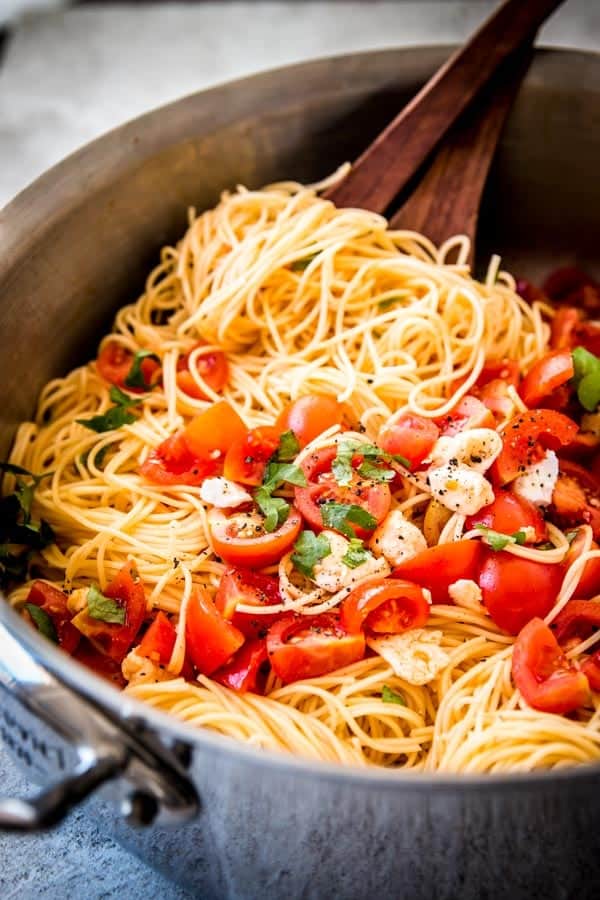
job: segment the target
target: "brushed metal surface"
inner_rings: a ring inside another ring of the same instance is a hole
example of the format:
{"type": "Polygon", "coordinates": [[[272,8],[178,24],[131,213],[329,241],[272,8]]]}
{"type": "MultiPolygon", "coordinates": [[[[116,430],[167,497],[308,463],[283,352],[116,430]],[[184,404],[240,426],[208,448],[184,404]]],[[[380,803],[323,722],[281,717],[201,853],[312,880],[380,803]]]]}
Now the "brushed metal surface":
{"type": "MultiPolygon", "coordinates": [[[[168,742],[177,736],[194,743],[191,771],[204,808],[197,822],[172,830],[158,828],[136,831],[120,823],[114,811],[98,806],[97,814],[136,852],[204,897],[334,897],[477,898],[506,896],[536,898],[595,897],[600,893],[599,769],[497,779],[426,778],[390,773],[349,771],[259,752],[184,726],[122,697],[61,655],[18,621],[10,626],[52,672],[114,714],[134,712],[168,742]]],[[[69,158],[20,195],[0,216],[0,363],[5,391],[0,417],[3,454],[16,422],[32,413],[36,392],[47,379],[92,356],[99,336],[119,304],[135,298],[162,242],[175,240],[184,228],[186,205],[211,206],[222,189],[243,181],[251,187],[283,177],[311,181],[357,153],[448,54],[443,48],[371,53],[303,65],[255,77],[188,98],[124,126],[69,158]]],[[[480,259],[493,248],[518,272],[534,275],[564,261],[576,261],[596,271],[600,186],[596,173],[600,147],[600,61],[595,55],[539,51],[507,125],[482,212],[480,259]]]]}

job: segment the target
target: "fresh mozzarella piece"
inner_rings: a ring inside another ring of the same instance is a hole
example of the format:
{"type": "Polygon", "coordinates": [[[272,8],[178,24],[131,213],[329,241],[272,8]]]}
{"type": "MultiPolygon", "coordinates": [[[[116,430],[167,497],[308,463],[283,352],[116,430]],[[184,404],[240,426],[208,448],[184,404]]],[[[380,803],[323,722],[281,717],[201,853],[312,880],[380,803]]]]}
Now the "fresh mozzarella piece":
{"type": "Polygon", "coordinates": [[[252,501],[251,495],[242,487],[238,484],[223,477],[211,477],[204,480],[200,489],[200,497],[206,503],[221,509],[228,508],[235,508],[241,505],[252,501]]]}
{"type": "Polygon", "coordinates": [[[462,515],[468,516],[473,515],[485,506],[491,504],[494,500],[494,494],[491,485],[483,474],[465,465],[451,463],[435,468],[429,469],[427,473],[427,482],[433,496],[447,508],[462,515]]]}
{"type": "Polygon", "coordinates": [[[174,676],[163,667],[148,658],[137,653],[138,647],[134,647],[124,659],[121,667],[123,675],[130,685],[149,683],[156,683],[172,679],[174,676]]]}
{"type": "Polygon", "coordinates": [[[87,606],[87,595],[89,590],[88,587],[74,589],[68,597],[67,604],[68,610],[74,615],[84,610],[87,606]]]}
{"type": "Polygon", "coordinates": [[[482,599],[482,591],[477,583],[469,579],[460,579],[448,586],[448,594],[455,604],[467,608],[481,605],[482,599]]]}
{"type": "Polygon", "coordinates": [[[548,506],[552,501],[552,497],[559,473],[559,462],[555,452],[548,449],[541,460],[526,467],[526,471],[513,482],[513,489],[519,496],[537,506],[548,506]]]}
{"type": "Polygon", "coordinates": [[[483,472],[487,471],[502,450],[502,440],[500,436],[495,430],[487,428],[474,428],[463,431],[453,436],[443,436],[438,439],[430,455],[431,464],[435,467],[440,467],[453,461],[457,464],[464,464],[476,471],[483,472]]]}
{"type": "Polygon", "coordinates": [[[342,560],[349,547],[349,542],[341,535],[333,531],[325,530],[320,533],[328,540],[331,550],[330,554],[318,561],[315,565],[312,580],[321,588],[332,593],[351,586],[368,577],[375,576],[384,577],[390,573],[390,568],[385,559],[378,559],[372,556],[365,562],[354,568],[347,566],[342,560]]]}
{"type": "Polygon", "coordinates": [[[389,664],[396,675],[411,684],[418,685],[426,684],[433,680],[441,670],[447,666],[450,660],[448,654],[440,646],[442,635],[441,631],[422,629],[413,629],[402,634],[385,636],[380,638],[367,638],[367,644],[389,664]]]}
{"type": "Polygon", "coordinates": [[[415,556],[428,547],[424,536],[417,526],[408,521],[400,510],[392,510],[375,531],[370,542],[370,547],[376,556],[383,556],[393,566],[397,566],[402,562],[415,556]]]}

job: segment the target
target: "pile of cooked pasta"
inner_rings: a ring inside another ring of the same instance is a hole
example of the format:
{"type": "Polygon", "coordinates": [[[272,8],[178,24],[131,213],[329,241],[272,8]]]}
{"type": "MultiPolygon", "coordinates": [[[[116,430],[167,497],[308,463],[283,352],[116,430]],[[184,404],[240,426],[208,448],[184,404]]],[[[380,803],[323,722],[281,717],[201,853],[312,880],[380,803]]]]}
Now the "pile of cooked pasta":
{"type": "MultiPolygon", "coordinates": [[[[190,217],[188,231],[175,247],[165,247],[139,301],[118,311],[112,334],[103,339],[99,351],[118,345],[129,359],[144,349],[160,367],[160,377],[146,390],[136,391],[119,427],[97,431],[83,424],[120,406],[113,387],[93,361],[45,385],[34,421],[20,425],[9,462],[44,478],[37,484],[31,514],[50,525],[55,539],[35,555],[30,577],[11,591],[10,602],[21,609],[27,601],[34,574],[66,593],[74,613],[92,583],[102,593],[128,562],[135,566],[146,597],[145,623],[162,610],[177,634],[166,664],[123,665],[127,693],[181,719],[260,748],[285,751],[324,761],[425,771],[500,772],[580,764],[600,758],[600,696],[591,690],[583,706],[565,716],[531,707],[516,686],[511,667],[515,636],[495,623],[479,589],[458,590],[433,605],[400,666],[368,636],[365,655],[341,669],[284,683],[271,668],[262,692],[237,691],[187,665],[186,617],[196,589],[214,599],[228,563],[216,554],[210,539],[211,503],[202,497],[202,483],[159,483],[144,475],[144,465],[164,443],[217,403],[225,400],[249,430],[273,425],[299,397],[331,397],[347,411],[347,422],[333,422],[295,454],[294,465],[345,441],[377,443],[378,436],[408,414],[440,424],[466,395],[475,395],[489,360],[516,360],[522,376],[548,352],[553,311],[544,298],[525,301],[494,257],[483,283],[472,279],[467,263],[468,243],[460,236],[437,248],[419,233],[390,230],[385,218],[362,209],[337,209],[313,188],[283,182],[255,192],[241,188],[224,195],[216,208],[190,217]],[[194,364],[213,353],[226,355],[228,379],[216,389],[194,364]],[[177,377],[186,358],[196,390],[184,391],[177,377]]],[[[485,529],[469,525],[468,516],[443,504],[420,471],[409,471],[398,452],[392,462],[391,507],[419,529],[429,547],[471,540],[490,548],[485,529]]],[[[565,566],[572,539],[563,521],[548,521],[544,543],[509,539],[500,554],[561,568],[560,586],[545,622],[551,624],[575,595],[584,566],[599,556],[583,516],[580,554],[565,566]]],[[[289,554],[260,570],[280,580],[280,610],[302,616],[337,612],[349,590],[324,590],[295,575],[289,554]]],[[[595,633],[570,642],[564,656],[574,666],[594,652],[595,633]]],[[[514,384],[505,393],[510,415],[496,417],[499,436],[510,419],[528,410],[514,384]]],[[[4,493],[14,488],[16,473],[5,474],[4,493]]],[[[292,498],[294,489],[285,484],[277,496],[292,498]]]]}

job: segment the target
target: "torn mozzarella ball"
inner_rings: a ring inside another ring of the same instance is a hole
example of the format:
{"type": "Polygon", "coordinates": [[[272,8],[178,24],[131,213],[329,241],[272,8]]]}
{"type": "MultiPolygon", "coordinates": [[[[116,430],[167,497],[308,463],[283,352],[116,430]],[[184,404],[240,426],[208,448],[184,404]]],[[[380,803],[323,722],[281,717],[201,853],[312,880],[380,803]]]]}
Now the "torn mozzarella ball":
{"type": "Polygon", "coordinates": [[[531,503],[538,506],[546,506],[551,504],[553,492],[558,478],[559,470],[559,462],[555,452],[548,449],[541,460],[526,467],[526,471],[515,480],[512,485],[514,492],[531,503]]]}
{"type": "Polygon", "coordinates": [[[164,681],[171,680],[174,676],[163,667],[144,656],[140,655],[136,652],[139,648],[135,647],[127,654],[122,663],[121,669],[124,677],[130,685],[158,683],[164,681]]]}
{"type": "Polygon", "coordinates": [[[441,631],[422,629],[413,629],[405,633],[377,638],[367,638],[367,644],[389,664],[396,675],[411,684],[418,685],[426,684],[433,680],[441,670],[447,666],[450,660],[448,654],[440,646],[442,635],[441,631]]]}
{"type": "Polygon", "coordinates": [[[502,449],[502,438],[495,430],[487,428],[472,428],[451,436],[443,436],[438,439],[430,455],[430,459],[432,467],[440,467],[452,462],[456,465],[465,465],[477,472],[485,472],[499,455],[502,449]]]}
{"type": "Polygon", "coordinates": [[[483,474],[465,465],[450,463],[427,471],[427,482],[434,497],[447,508],[462,515],[468,516],[473,515],[481,509],[494,501],[494,493],[492,487],[483,474]]]}
{"type": "Polygon", "coordinates": [[[348,540],[336,532],[325,530],[321,534],[328,540],[331,550],[329,554],[315,564],[312,579],[319,587],[329,592],[334,593],[346,587],[350,587],[356,583],[370,576],[386,577],[390,572],[390,568],[385,560],[370,556],[367,561],[354,568],[347,566],[342,560],[349,547],[348,540]]]}
{"type": "Polygon", "coordinates": [[[448,595],[455,604],[463,607],[470,608],[479,606],[482,602],[482,593],[481,589],[477,583],[469,579],[460,579],[448,586],[448,595]]]}
{"type": "Polygon", "coordinates": [[[234,508],[252,501],[251,495],[242,487],[238,484],[223,477],[214,477],[206,478],[203,482],[200,489],[200,497],[206,503],[221,509],[228,508],[234,508]]]}
{"type": "Polygon", "coordinates": [[[383,556],[392,566],[396,566],[408,559],[412,558],[428,547],[424,536],[417,526],[408,521],[400,510],[392,510],[374,532],[369,545],[375,556],[383,556]]]}

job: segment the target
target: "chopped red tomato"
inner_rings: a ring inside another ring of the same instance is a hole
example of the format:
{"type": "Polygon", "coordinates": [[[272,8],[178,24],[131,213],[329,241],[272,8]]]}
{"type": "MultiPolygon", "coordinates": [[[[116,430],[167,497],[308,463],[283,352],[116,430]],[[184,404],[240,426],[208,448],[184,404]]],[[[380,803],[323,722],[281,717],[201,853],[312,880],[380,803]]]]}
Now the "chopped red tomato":
{"type": "Polygon", "coordinates": [[[224,465],[224,474],[226,478],[247,485],[257,486],[262,483],[267,463],[279,446],[280,430],[269,426],[263,426],[248,431],[244,437],[232,443],[226,453],[224,465]]]}
{"type": "Polygon", "coordinates": [[[96,363],[99,374],[108,382],[131,393],[139,393],[144,392],[153,386],[158,380],[161,369],[160,363],[150,356],[141,360],[140,367],[142,377],[147,387],[130,387],[125,383],[134,361],[134,354],[117,341],[109,340],[103,346],[96,363]]]}
{"type": "Polygon", "coordinates": [[[557,310],[552,320],[551,327],[551,336],[550,345],[552,349],[557,351],[570,350],[576,346],[577,340],[577,331],[582,321],[582,316],[580,310],[574,307],[566,306],[557,310]]]}
{"type": "Polygon", "coordinates": [[[335,614],[326,614],[310,617],[291,614],[284,617],[271,626],[267,638],[267,650],[272,668],[285,684],[302,679],[317,677],[344,667],[363,658],[365,650],[365,639],[362,630],[352,634],[346,633],[335,614]]]}
{"type": "Polygon", "coordinates": [[[556,564],[550,564],[524,559],[506,552],[489,551],[480,571],[479,578],[479,585],[482,591],[483,601],[491,617],[498,627],[511,634],[517,634],[525,624],[535,617],[544,617],[550,610],[554,604],[562,583],[564,572],[563,566],[556,564]]]}
{"type": "MultiPolygon", "coordinates": [[[[221,350],[212,350],[198,355],[195,361],[194,368],[209,387],[216,392],[220,392],[226,383],[229,375],[229,370],[226,356],[221,350]]],[[[196,399],[209,399],[206,394],[198,384],[194,378],[191,370],[190,357],[193,351],[204,346],[204,342],[198,342],[190,352],[178,358],[176,380],[177,385],[183,392],[196,399]]]]}
{"type": "MultiPolygon", "coordinates": [[[[590,598],[600,594],[600,558],[593,558],[586,563],[576,589],[575,594],[576,598],[590,598]]],[[[580,528],[575,538],[571,544],[564,563],[565,569],[569,568],[576,559],[581,555],[586,539],[585,528],[580,528]]],[[[590,550],[599,550],[599,545],[592,540],[590,550]]]]}
{"type": "Polygon", "coordinates": [[[250,692],[257,693],[263,693],[268,669],[268,657],[266,639],[255,639],[248,641],[236,652],[231,661],[213,673],[212,678],[219,683],[240,693],[250,692]]]}
{"type": "MultiPolygon", "coordinates": [[[[567,350],[554,350],[547,354],[535,363],[525,377],[520,387],[519,393],[525,404],[531,408],[547,405],[544,401],[553,396],[556,398],[556,391],[564,386],[574,375],[574,368],[571,352],[567,350]]],[[[570,393],[567,389],[566,396],[567,403],[570,393]]]]}
{"type": "Polygon", "coordinates": [[[502,422],[510,417],[514,411],[514,402],[509,393],[510,382],[498,378],[491,380],[478,390],[478,394],[481,401],[494,416],[498,420],[502,422]]]}
{"type": "Polygon", "coordinates": [[[583,524],[587,524],[591,526],[595,538],[600,540],[600,484],[592,471],[587,469],[571,460],[560,459],[560,473],[555,486],[552,498],[554,514],[557,524],[568,527],[583,524]]]}
{"type": "Polygon", "coordinates": [[[509,483],[521,474],[524,468],[540,460],[546,448],[556,449],[562,445],[571,443],[578,431],[577,425],[565,415],[553,410],[539,409],[520,414],[510,420],[502,434],[503,448],[490,470],[493,481],[501,486],[509,483]]]}
{"type": "Polygon", "coordinates": [[[581,671],[587,678],[591,689],[597,692],[600,692],[600,651],[596,651],[593,655],[583,662],[581,666],[581,671]]]}
{"type": "Polygon", "coordinates": [[[556,640],[560,643],[575,635],[582,640],[590,637],[594,630],[600,627],[600,600],[582,599],[576,599],[568,602],[558,615],[552,624],[556,640]]]}
{"type": "Polygon", "coordinates": [[[440,433],[440,429],[433,420],[414,414],[408,413],[403,415],[392,424],[383,426],[379,432],[376,443],[386,452],[395,455],[401,455],[409,462],[412,469],[417,468],[430,453],[434,446],[440,433]]]}
{"type": "MultiPolygon", "coordinates": [[[[328,447],[314,452],[303,461],[301,467],[308,483],[307,487],[295,487],[295,503],[303,517],[316,531],[325,528],[320,507],[327,502],[359,506],[372,516],[377,524],[383,520],[389,511],[391,496],[388,485],[359,475],[357,469],[363,461],[361,457],[355,457],[352,461],[353,470],[352,479],[348,486],[339,486],[331,469],[336,454],[336,447],[328,447]]],[[[371,529],[365,529],[356,524],[351,525],[358,537],[365,538],[376,526],[371,529]]]]}
{"type": "Polygon", "coordinates": [[[595,316],[600,312],[600,286],[589,276],[577,267],[566,266],[558,269],[551,273],[544,283],[543,288],[548,297],[553,301],[561,304],[566,303],[584,310],[588,315],[595,316]]]}
{"type": "Polygon", "coordinates": [[[204,589],[195,589],[190,598],[187,611],[186,626],[186,642],[187,652],[194,665],[202,674],[210,675],[226,663],[242,645],[245,639],[242,633],[223,617],[204,589]]]}
{"type": "Polygon", "coordinates": [[[343,602],[340,620],[340,625],[352,634],[364,628],[377,633],[401,633],[410,629],[423,627],[429,617],[430,607],[420,586],[404,580],[375,578],[365,582],[353,590],[343,602]]]}
{"type": "Polygon", "coordinates": [[[183,432],[184,441],[191,453],[200,459],[209,459],[222,458],[233,443],[245,437],[247,430],[242,420],[235,410],[225,401],[219,401],[197,416],[187,425],[183,432]]]}
{"type": "Polygon", "coordinates": [[[247,637],[263,636],[270,625],[278,618],[280,614],[251,614],[237,611],[237,606],[241,604],[262,608],[282,602],[279,590],[279,583],[277,578],[245,568],[230,568],[225,571],[221,579],[215,599],[215,603],[220,612],[247,637]]]}
{"type": "Polygon", "coordinates": [[[477,385],[481,388],[493,381],[500,380],[515,387],[519,384],[520,368],[518,361],[503,358],[495,360],[487,360],[477,380],[477,385]]]}
{"type": "Polygon", "coordinates": [[[297,509],[292,506],[285,522],[276,530],[270,533],[264,530],[261,517],[251,512],[237,512],[229,516],[219,509],[212,509],[208,516],[208,520],[211,542],[215,553],[232,566],[260,568],[278,562],[294,543],[301,529],[301,518],[297,509]]]}
{"type": "Polygon", "coordinates": [[[159,611],[144,635],[138,649],[138,653],[164,666],[169,663],[176,640],[176,631],[174,626],[163,612],[159,611]]]}
{"type": "Polygon", "coordinates": [[[333,425],[341,425],[344,419],[345,407],[330,396],[314,395],[306,395],[289,404],[279,415],[276,422],[276,427],[280,433],[292,430],[299,442],[301,447],[305,446],[333,425]]]}
{"type": "Polygon", "coordinates": [[[589,698],[589,685],[587,677],[571,665],[561,650],[552,632],[540,618],[534,618],[525,625],[516,640],[513,652],[512,672],[515,683],[527,703],[535,709],[550,713],[563,714],[569,713],[585,704],[589,698]]]}
{"type": "Polygon", "coordinates": [[[451,602],[448,595],[448,587],[459,579],[476,580],[483,549],[481,542],[477,540],[464,540],[436,546],[423,551],[395,568],[392,573],[393,578],[406,579],[430,590],[433,602],[442,604],[451,602]]]}
{"type": "Polygon", "coordinates": [[[209,476],[217,474],[220,468],[219,461],[208,458],[200,459],[191,453],[182,433],[178,432],[165,440],[156,448],[152,450],[140,467],[140,473],[147,479],[157,484],[165,485],[178,484],[199,485],[209,476]]]}
{"type": "Polygon", "coordinates": [[[116,661],[108,656],[101,652],[86,639],[82,638],[73,654],[73,658],[102,678],[112,684],[120,690],[126,687],[127,682],[122,673],[121,665],[120,661],[116,661]]]}
{"type": "Polygon", "coordinates": [[[37,579],[30,587],[26,602],[39,607],[50,617],[55,628],[59,644],[67,653],[73,654],[81,638],[81,634],[71,623],[72,616],[67,605],[68,596],[51,584],[37,579]]]}
{"type": "Polygon", "coordinates": [[[117,605],[125,610],[125,624],[110,623],[91,617],[86,608],[78,613],[72,621],[79,631],[86,636],[97,649],[117,662],[121,662],[133,644],[146,614],[146,600],[143,586],[135,568],[128,562],[123,567],[106,587],[103,592],[106,597],[115,601],[117,605]]]}
{"type": "Polygon", "coordinates": [[[496,421],[491,411],[484,405],[482,401],[473,395],[466,394],[449,413],[436,420],[443,436],[451,436],[470,428],[496,428],[496,421]]]}
{"type": "Polygon", "coordinates": [[[511,535],[523,528],[532,528],[535,532],[532,542],[536,543],[546,540],[546,525],[538,509],[530,502],[510,491],[504,490],[497,490],[493,503],[483,508],[477,513],[467,518],[465,524],[465,530],[471,530],[477,525],[482,525],[504,534],[511,535]]]}

